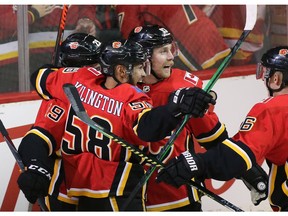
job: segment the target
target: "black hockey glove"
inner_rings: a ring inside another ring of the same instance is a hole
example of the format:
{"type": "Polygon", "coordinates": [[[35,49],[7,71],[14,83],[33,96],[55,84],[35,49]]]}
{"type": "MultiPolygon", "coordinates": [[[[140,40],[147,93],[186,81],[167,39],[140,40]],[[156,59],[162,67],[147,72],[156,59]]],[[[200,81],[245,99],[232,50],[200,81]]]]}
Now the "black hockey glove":
{"type": "Polygon", "coordinates": [[[36,201],[38,197],[43,197],[48,195],[48,191],[51,178],[51,173],[41,164],[37,161],[35,161],[31,160],[31,164],[27,165],[27,169],[25,172],[21,173],[17,181],[19,187],[22,191],[29,202],[34,204],[36,201]]]}
{"type": "Polygon", "coordinates": [[[258,165],[254,165],[253,167],[244,173],[241,177],[244,183],[250,191],[251,193],[251,200],[255,206],[259,205],[259,203],[267,198],[268,194],[268,176],[264,170],[258,165]]]}
{"type": "Polygon", "coordinates": [[[175,187],[178,188],[182,185],[188,183],[193,177],[197,177],[202,175],[204,172],[204,167],[203,163],[201,159],[198,155],[192,154],[188,151],[185,151],[177,157],[174,158],[170,160],[164,168],[160,169],[157,178],[157,182],[162,182],[162,181],[175,187]]]}
{"type": "Polygon", "coordinates": [[[168,101],[168,108],[172,115],[176,117],[180,117],[186,114],[191,114],[194,118],[203,117],[205,113],[209,107],[209,104],[213,104],[213,106],[216,102],[211,95],[200,88],[196,87],[192,87],[194,88],[182,88],[177,90],[170,94],[168,101]]]}

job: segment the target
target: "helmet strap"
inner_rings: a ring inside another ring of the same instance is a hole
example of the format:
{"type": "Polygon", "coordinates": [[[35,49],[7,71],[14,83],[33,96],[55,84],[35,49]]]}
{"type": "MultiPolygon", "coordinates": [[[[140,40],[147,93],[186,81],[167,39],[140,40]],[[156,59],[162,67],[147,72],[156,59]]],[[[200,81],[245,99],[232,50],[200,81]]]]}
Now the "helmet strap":
{"type": "Polygon", "coordinates": [[[164,80],[162,78],[158,77],[154,70],[152,68],[152,64],[151,67],[151,74],[159,81],[164,80]]]}
{"type": "MultiPolygon", "coordinates": [[[[117,82],[117,86],[121,84],[121,82],[116,78],[115,73],[115,65],[112,67],[113,68],[113,72],[111,76],[112,76],[113,79],[117,82]]],[[[111,69],[111,68],[110,68],[110,69],[111,69]]]]}

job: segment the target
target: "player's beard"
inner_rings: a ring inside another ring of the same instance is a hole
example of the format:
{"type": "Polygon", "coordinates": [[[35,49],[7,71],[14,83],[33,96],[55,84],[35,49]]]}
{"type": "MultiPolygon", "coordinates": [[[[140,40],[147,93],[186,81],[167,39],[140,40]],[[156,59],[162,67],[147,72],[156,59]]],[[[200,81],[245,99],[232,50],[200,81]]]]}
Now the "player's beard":
{"type": "Polygon", "coordinates": [[[137,85],[137,81],[136,83],[131,74],[128,75],[128,76],[128,83],[135,86],[137,85]]]}

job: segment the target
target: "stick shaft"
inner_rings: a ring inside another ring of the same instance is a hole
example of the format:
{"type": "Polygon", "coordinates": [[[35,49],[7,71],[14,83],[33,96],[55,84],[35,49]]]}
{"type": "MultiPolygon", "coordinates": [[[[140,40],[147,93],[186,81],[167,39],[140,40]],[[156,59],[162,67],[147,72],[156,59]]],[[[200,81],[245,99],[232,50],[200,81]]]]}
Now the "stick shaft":
{"type": "Polygon", "coordinates": [[[64,31],[66,23],[66,18],[68,10],[68,5],[63,5],[63,7],[59,23],[58,31],[55,45],[53,54],[52,63],[53,65],[58,66],[59,61],[60,47],[63,39],[64,31]]]}
{"type": "MultiPolygon", "coordinates": [[[[4,138],[4,139],[6,142],[16,161],[22,172],[26,171],[25,170],[25,166],[17,150],[8,133],[8,132],[5,127],[1,119],[0,120],[0,131],[4,138]]],[[[43,212],[44,211],[49,211],[44,201],[44,198],[38,198],[37,201],[39,205],[43,212]]]]}

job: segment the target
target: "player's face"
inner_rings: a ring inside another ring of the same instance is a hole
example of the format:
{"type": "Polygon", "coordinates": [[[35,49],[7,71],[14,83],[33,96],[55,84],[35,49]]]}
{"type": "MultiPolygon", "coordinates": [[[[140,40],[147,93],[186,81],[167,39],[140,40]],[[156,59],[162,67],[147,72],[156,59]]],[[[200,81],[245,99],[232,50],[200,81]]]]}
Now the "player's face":
{"type": "Polygon", "coordinates": [[[169,44],[156,48],[153,49],[153,53],[151,59],[152,70],[154,71],[159,78],[166,78],[170,77],[171,71],[171,69],[174,64],[174,58],[172,50],[172,44],[169,44]]]}
{"type": "Polygon", "coordinates": [[[133,70],[132,74],[131,83],[129,84],[135,85],[135,87],[138,82],[142,82],[144,77],[146,76],[146,74],[144,70],[144,64],[138,64],[133,66],[133,70]]]}

